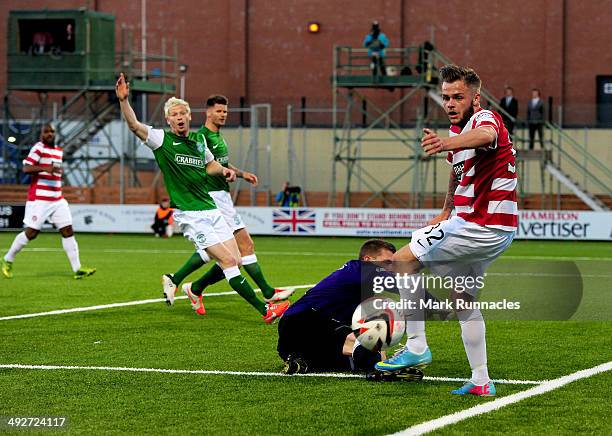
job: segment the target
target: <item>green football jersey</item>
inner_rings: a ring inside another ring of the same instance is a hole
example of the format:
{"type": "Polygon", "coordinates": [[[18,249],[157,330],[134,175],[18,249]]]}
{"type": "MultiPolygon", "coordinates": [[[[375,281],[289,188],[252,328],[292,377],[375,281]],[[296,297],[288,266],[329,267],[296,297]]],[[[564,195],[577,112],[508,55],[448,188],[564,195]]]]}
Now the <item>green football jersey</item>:
{"type": "Polygon", "coordinates": [[[208,193],[206,186],[206,180],[211,177],[206,174],[205,166],[206,162],[206,146],[204,142],[197,142],[185,137],[176,135],[168,131],[164,131],[163,141],[161,146],[153,150],[155,158],[162,172],[167,190],[169,194],[171,207],[186,211],[212,210],[217,208],[215,203],[208,193]]]}
{"type": "MultiPolygon", "coordinates": [[[[196,133],[197,142],[202,142],[206,144],[208,149],[213,155],[216,161],[227,168],[229,164],[228,148],[224,138],[220,131],[214,132],[203,125],[196,133]],[[203,136],[205,141],[201,141],[203,136]]],[[[208,176],[206,180],[206,187],[208,191],[225,191],[229,192],[230,188],[229,184],[223,176],[208,176]]]]}

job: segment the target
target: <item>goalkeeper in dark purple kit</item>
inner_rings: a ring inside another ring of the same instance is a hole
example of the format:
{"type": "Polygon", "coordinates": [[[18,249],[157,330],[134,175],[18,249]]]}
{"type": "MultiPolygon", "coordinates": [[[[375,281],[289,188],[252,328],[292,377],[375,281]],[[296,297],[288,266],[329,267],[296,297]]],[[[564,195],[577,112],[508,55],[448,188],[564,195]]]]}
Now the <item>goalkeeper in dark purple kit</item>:
{"type": "Polygon", "coordinates": [[[359,260],[351,260],[325,278],[292,305],[285,313],[281,319],[278,327],[279,335],[277,351],[285,363],[284,372],[288,374],[324,371],[371,371],[382,354],[378,352],[369,351],[359,344],[350,326],[354,311],[364,298],[371,296],[371,287],[365,286],[376,275],[385,270],[380,267],[390,263],[396,249],[391,243],[381,240],[373,239],[364,243],[359,251],[359,260]]]}

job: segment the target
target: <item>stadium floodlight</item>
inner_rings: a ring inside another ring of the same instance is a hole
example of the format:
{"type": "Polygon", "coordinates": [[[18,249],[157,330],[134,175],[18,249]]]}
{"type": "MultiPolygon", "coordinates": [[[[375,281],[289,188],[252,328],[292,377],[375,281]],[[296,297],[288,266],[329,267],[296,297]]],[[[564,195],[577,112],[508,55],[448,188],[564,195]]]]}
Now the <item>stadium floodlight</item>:
{"type": "Polygon", "coordinates": [[[314,33],[319,33],[321,29],[321,26],[319,22],[316,22],[312,21],[314,22],[309,22],[307,28],[309,33],[316,34],[314,33]]]}

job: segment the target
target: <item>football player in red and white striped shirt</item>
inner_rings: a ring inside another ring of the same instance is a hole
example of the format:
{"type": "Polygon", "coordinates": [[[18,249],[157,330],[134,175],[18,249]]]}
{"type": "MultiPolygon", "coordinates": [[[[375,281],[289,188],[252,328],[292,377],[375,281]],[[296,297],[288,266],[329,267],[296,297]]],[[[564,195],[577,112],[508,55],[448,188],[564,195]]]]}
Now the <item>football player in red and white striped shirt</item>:
{"type": "MultiPolygon", "coordinates": [[[[471,304],[476,300],[487,266],[506,250],[512,241],[517,227],[516,176],[514,152],[507,130],[499,114],[480,107],[480,79],[473,69],[447,64],[440,69],[443,105],[451,124],[449,137],[440,137],[433,131],[425,129],[421,144],[426,154],[447,153],[447,161],[452,165],[448,192],[442,213],[425,228],[413,233],[410,244],[397,251],[393,257],[398,271],[412,274],[425,266],[438,275],[454,278],[455,288],[452,295],[455,310],[461,326],[463,343],[472,372],[471,379],[461,388],[452,393],[462,395],[495,396],[496,390],[488,375],[484,321],[480,309],[471,304]],[[469,284],[458,290],[457,279],[469,284]],[[454,208],[456,215],[450,216],[454,208]]],[[[407,346],[391,358],[377,364],[375,368],[385,371],[397,371],[412,367],[423,367],[432,362],[431,353],[427,344],[421,304],[423,288],[399,290],[402,298],[416,302],[416,309],[407,311],[407,346]]]]}
{"type": "Polygon", "coordinates": [[[75,279],[80,279],[95,273],[95,268],[83,268],[80,263],[78,245],[73,233],[72,218],[67,201],[63,198],[61,186],[62,162],[63,152],[61,147],[55,145],[55,128],[50,124],[45,124],[41,132],[41,140],[32,147],[28,155],[23,161],[23,172],[31,175],[31,183],[26,204],[24,222],[26,229],[17,235],[9,250],[0,263],[0,269],[6,278],[13,278],[12,266],[16,255],[32,240],[36,238],[46,220],[54,224],[62,236],[62,244],[71,265],[75,279]]]}

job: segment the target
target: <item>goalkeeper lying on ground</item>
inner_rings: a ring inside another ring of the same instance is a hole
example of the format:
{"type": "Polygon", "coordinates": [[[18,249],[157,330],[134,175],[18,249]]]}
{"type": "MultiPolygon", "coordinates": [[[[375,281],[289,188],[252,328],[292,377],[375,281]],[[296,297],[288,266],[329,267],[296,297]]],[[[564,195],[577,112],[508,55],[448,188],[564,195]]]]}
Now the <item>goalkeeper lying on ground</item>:
{"type": "MultiPolygon", "coordinates": [[[[378,239],[373,239],[365,242],[360,249],[358,260],[351,260],[325,278],[291,306],[281,318],[278,326],[279,336],[277,348],[279,355],[285,362],[284,372],[288,374],[327,371],[373,371],[375,365],[381,357],[380,353],[370,351],[358,344],[350,326],[353,313],[359,304],[366,298],[372,296],[372,280],[375,275],[379,275],[382,267],[390,266],[392,257],[396,250],[394,244],[378,239]]],[[[428,294],[425,298],[436,298],[428,294]]]]}

